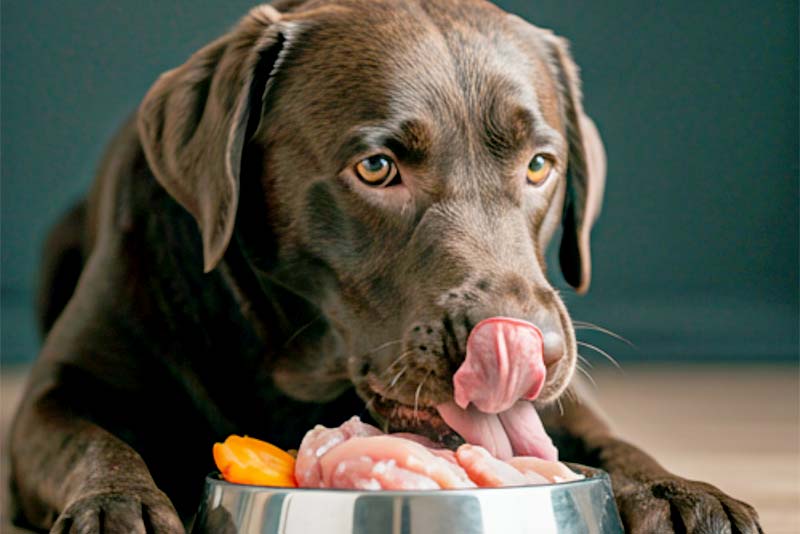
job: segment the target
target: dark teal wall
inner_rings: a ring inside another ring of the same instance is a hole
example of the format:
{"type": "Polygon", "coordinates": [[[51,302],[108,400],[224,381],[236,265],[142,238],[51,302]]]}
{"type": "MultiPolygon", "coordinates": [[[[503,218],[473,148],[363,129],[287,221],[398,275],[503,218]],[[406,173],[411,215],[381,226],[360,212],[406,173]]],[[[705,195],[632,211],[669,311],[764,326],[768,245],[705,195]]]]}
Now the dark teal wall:
{"type": "MultiPolygon", "coordinates": [[[[609,155],[609,178],[604,213],[594,235],[594,285],[588,297],[566,297],[575,317],[604,325],[631,338],[640,348],[635,352],[609,338],[591,338],[622,358],[796,359],[798,338],[798,2],[760,1],[648,2],[625,0],[612,2],[506,1],[499,4],[570,39],[583,73],[587,107],[602,131],[609,155]]],[[[11,0],[2,2],[2,360],[7,362],[32,358],[37,350],[30,305],[40,246],[46,229],[87,187],[104,144],[125,115],[132,110],[159,73],[182,62],[193,51],[227,29],[252,3],[240,0],[154,1],[11,0]]]]}

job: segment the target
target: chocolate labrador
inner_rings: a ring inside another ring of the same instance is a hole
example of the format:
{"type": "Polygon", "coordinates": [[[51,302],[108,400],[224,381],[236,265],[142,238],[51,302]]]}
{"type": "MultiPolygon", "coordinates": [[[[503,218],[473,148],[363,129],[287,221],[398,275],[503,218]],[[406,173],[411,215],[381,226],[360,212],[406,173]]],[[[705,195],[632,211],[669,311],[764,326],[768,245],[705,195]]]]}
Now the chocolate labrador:
{"type": "Polygon", "coordinates": [[[453,400],[453,373],[464,360],[466,338],[476,323],[501,315],[535,323],[543,333],[547,376],[535,405],[563,458],[609,471],[623,520],[629,532],[759,532],[756,511],[709,485],[674,476],[640,450],[616,437],[570,385],[576,358],[575,334],[566,308],[545,274],[544,250],[560,223],[560,264],[565,280],[583,294],[590,280],[589,231],[600,210],[606,158],[596,129],[582,109],[578,75],[564,40],[480,0],[281,0],[254,8],[233,29],[157,79],[134,116],[112,141],[89,196],[54,230],[47,245],[40,308],[46,339],[12,430],[11,491],[17,525],[55,532],[181,532],[191,523],[211,461],[211,444],[234,432],[262,437],[292,448],[315,423],[337,425],[355,413],[371,417],[387,429],[416,431],[451,446],[459,440],[434,407],[453,400]]]}

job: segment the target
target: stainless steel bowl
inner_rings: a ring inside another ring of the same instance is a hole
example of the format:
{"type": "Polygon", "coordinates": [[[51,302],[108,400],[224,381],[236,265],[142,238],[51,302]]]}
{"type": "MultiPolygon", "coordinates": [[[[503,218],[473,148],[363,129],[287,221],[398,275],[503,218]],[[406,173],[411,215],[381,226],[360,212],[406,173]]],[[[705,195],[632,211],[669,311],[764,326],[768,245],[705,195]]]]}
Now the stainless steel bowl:
{"type": "Polygon", "coordinates": [[[421,534],[547,534],[584,533],[623,534],[608,475],[598,471],[583,480],[549,485],[461,490],[419,491],[362,491],[319,489],[292,489],[241,485],[228,483],[213,475],[207,477],[204,498],[194,524],[193,534],[421,534]]]}

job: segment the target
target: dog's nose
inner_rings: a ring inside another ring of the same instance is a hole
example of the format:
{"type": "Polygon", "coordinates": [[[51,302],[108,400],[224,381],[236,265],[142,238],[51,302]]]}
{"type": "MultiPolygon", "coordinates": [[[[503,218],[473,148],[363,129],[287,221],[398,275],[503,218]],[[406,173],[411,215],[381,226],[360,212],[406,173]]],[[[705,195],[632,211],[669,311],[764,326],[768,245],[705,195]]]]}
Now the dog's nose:
{"type": "Polygon", "coordinates": [[[551,331],[543,333],[543,358],[545,366],[548,368],[556,364],[564,355],[564,344],[563,337],[555,332],[551,331]]]}

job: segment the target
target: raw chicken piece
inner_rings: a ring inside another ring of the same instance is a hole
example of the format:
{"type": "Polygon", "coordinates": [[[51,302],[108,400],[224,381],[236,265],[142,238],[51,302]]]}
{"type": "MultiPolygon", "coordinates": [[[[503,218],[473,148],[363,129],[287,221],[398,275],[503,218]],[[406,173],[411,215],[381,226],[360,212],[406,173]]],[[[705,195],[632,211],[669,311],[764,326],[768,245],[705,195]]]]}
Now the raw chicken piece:
{"type": "MultiPolygon", "coordinates": [[[[510,465],[494,457],[483,447],[465,444],[458,448],[456,455],[459,464],[464,468],[471,479],[481,487],[493,487],[525,485],[529,483],[523,474],[510,465]]],[[[547,482],[543,478],[541,482],[547,482]]]]}
{"type": "MultiPolygon", "coordinates": [[[[375,436],[371,437],[354,437],[338,445],[322,456],[320,460],[323,484],[330,485],[333,481],[333,475],[340,464],[345,461],[367,457],[377,464],[386,462],[390,462],[403,469],[428,478],[441,488],[468,488],[476,486],[460,466],[433,454],[430,450],[415,442],[406,439],[390,436],[375,436]]],[[[399,486],[383,489],[405,489],[403,478],[398,478],[399,486]]]]}
{"type": "Polygon", "coordinates": [[[429,449],[431,453],[452,463],[458,464],[455,453],[454,451],[447,449],[439,448],[440,446],[428,438],[427,437],[411,433],[399,432],[401,433],[393,433],[389,436],[406,439],[417,443],[429,449]]]}
{"type": "Polygon", "coordinates": [[[295,477],[300,487],[327,487],[366,490],[420,490],[510,486],[558,482],[582,478],[560,463],[532,457],[513,457],[506,463],[481,446],[464,444],[456,452],[435,448],[435,443],[422,436],[404,433],[387,435],[371,425],[362,423],[356,416],[337,428],[316,427],[305,436],[299,449],[295,469],[295,477]]]}
{"type": "Polygon", "coordinates": [[[441,487],[475,487],[458,464],[452,451],[432,448],[433,442],[422,436],[411,434],[400,434],[396,436],[386,436],[376,427],[364,423],[357,417],[353,417],[338,428],[328,428],[318,425],[306,434],[298,451],[295,474],[299,487],[332,487],[362,489],[437,489],[441,487]],[[379,436],[388,439],[389,449],[383,444],[370,444],[361,451],[351,444],[339,451],[341,445],[349,441],[379,436]],[[329,453],[335,450],[336,454],[328,458],[329,453]]]}
{"type": "Polygon", "coordinates": [[[560,462],[553,462],[534,457],[515,457],[508,460],[509,464],[524,474],[532,473],[544,478],[546,483],[555,483],[583,479],[584,476],[574,472],[560,462]]]}
{"type": "Polygon", "coordinates": [[[321,485],[322,473],[319,459],[334,447],[353,437],[379,436],[384,434],[377,428],[362,422],[357,416],[353,417],[337,428],[328,428],[318,424],[304,436],[297,454],[295,469],[295,477],[300,487],[326,487],[321,485]]]}
{"type": "Polygon", "coordinates": [[[412,490],[425,490],[440,489],[439,485],[431,478],[397,466],[394,460],[374,461],[371,457],[364,456],[356,458],[344,460],[336,466],[331,477],[331,487],[367,490],[393,489],[412,490]]]}

